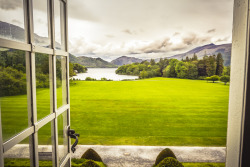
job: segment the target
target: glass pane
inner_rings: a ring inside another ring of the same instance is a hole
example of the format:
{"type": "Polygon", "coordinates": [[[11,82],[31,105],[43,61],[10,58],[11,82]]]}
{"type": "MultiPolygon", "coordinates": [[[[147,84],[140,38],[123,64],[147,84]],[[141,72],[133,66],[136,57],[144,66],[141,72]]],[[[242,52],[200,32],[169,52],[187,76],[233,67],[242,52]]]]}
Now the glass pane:
{"type": "Polygon", "coordinates": [[[28,127],[28,117],[27,107],[26,74],[25,51],[14,50],[12,49],[0,48],[0,109],[2,118],[3,140],[5,141],[11,137],[17,134],[28,127]]]}
{"type": "Polygon", "coordinates": [[[54,5],[55,21],[55,39],[56,43],[55,45],[56,49],[64,49],[62,48],[62,44],[61,40],[62,42],[61,31],[61,19],[60,15],[61,13],[60,6],[62,2],[59,1],[61,0],[55,0],[54,3],[55,1],[54,5]]]}
{"type": "Polygon", "coordinates": [[[39,161],[39,165],[42,166],[52,166],[52,150],[51,127],[51,122],[48,123],[40,129],[39,128],[38,135],[38,147],[39,161]]]}
{"type": "Polygon", "coordinates": [[[24,19],[23,2],[23,0],[16,0],[15,2],[8,0],[1,0],[0,5],[0,38],[10,39],[12,40],[25,42],[24,19]]]}
{"type": "Polygon", "coordinates": [[[66,101],[67,96],[66,81],[66,70],[67,72],[66,63],[66,57],[64,56],[57,56],[56,65],[56,69],[57,85],[57,108],[58,108],[66,104],[67,104],[67,99],[66,101]]]}
{"type": "Polygon", "coordinates": [[[21,143],[27,143],[25,144],[18,144],[12,147],[11,149],[4,153],[4,166],[7,167],[7,166],[16,167],[14,166],[18,167],[22,166],[23,167],[30,166],[30,158],[29,143],[28,145],[29,138],[25,138],[21,143]]]}
{"type": "Polygon", "coordinates": [[[68,144],[67,127],[67,111],[63,112],[59,117],[58,115],[58,137],[59,153],[59,159],[60,161],[67,155],[68,151],[68,144]]]}
{"type": "Polygon", "coordinates": [[[37,114],[38,120],[39,120],[50,114],[50,86],[49,67],[49,55],[38,53],[36,53],[35,61],[36,65],[36,83],[37,93],[36,91],[37,99],[37,114]]]}
{"type": "Polygon", "coordinates": [[[50,46],[50,42],[48,36],[48,23],[47,6],[47,0],[34,0],[33,3],[33,9],[34,27],[34,33],[35,44],[46,47],[48,47],[50,46]]]}

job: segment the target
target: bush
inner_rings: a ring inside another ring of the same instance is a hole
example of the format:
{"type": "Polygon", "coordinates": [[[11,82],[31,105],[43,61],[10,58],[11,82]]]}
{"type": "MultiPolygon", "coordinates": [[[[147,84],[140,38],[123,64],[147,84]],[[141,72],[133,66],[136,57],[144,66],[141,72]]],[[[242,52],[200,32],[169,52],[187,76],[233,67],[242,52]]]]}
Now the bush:
{"type": "Polygon", "coordinates": [[[87,77],[86,76],[85,81],[96,81],[96,79],[95,78],[87,77]]]}
{"type": "Polygon", "coordinates": [[[225,86],[226,84],[226,83],[230,81],[230,76],[226,75],[223,75],[220,79],[220,81],[224,82],[225,86]]]}
{"type": "Polygon", "coordinates": [[[211,77],[206,77],[205,80],[208,81],[206,82],[211,81],[211,77]]]}
{"type": "Polygon", "coordinates": [[[88,149],[81,157],[83,159],[87,159],[97,161],[102,162],[102,160],[100,156],[99,156],[97,152],[92,149],[88,149]]]}
{"type": "Polygon", "coordinates": [[[101,81],[107,81],[107,78],[101,78],[101,81]]]}
{"type": "Polygon", "coordinates": [[[0,97],[6,96],[19,95],[26,94],[26,74],[22,73],[22,72],[17,70],[10,67],[4,68],[0,67],[0,97]]]}
{"type": "Polygon", "coordinates": [[[218,75],[214,75],[210,77],[212,79],[210,80],[214,82],[213,83],[216,81],[220,80],[220,77],[218,75]]]}
{"type": "Polygon", "coordinates": [[[81,167],[102,167],[100,166],[94,161],[90,160],[86,160],[86,161],[82,163],[81,167]]]}
{"type": "Polygon", "coordinates": [[[173,151],[168,148],[167,148],[163,150],[162,150],[157,157],[155,163],[155,165],[159,164],[164,158],[171,157],[175,159],[176,159],[176,157],[174,153],[172,152],[173,151]]]}
{"type": "Polygon", "coordinates": [[[172,157],[168,157],[166,158],[159,163],[156,167],[184,167],[179,161],[172,157]]]}

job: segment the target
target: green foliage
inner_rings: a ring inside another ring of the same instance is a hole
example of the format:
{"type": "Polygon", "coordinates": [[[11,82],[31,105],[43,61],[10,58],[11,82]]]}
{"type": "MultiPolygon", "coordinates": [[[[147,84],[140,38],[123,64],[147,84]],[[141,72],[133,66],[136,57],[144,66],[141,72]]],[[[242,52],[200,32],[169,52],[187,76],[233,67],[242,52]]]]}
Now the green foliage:
{"type": "Polygon", "coordinates": [[[140,74],[139,78],[142,79],[149,78],[149,76],[148,72],[144,70],[145,71],[141,71],[140,74]]]}
{"type": "Polygon", "coordinates": [[[83,73],[87,72],[87,68],[86,67],[81,65],[77,63],[73,63],[73,69],[77,71],[79,73],[83,73]]]}
{"type": "Polygon", "coordinates": [[[156,166],[154,167],[184,167],[179,161],[174,158],[170,157],[168,157],[163,160],[156,166]]]}
{"type": "Polygon", "coordinates": [[[163,160],[168,157],[172,157],[172,158],[176,159],[176,157],[174,153],[173,153],[171,149],[167,148],[166,148],[160,152],[156,159],[155,164],[156,165],[157,165],[163,160]]]}
{"type": "Polygon", "coordinates": [[[173,77],[177,77],[177,74],[175,69],[177,64],[179,61],[176,59],[171,59],[168,66],[163,70],[163,76],[165,77],[169,77],[169,78],[173,77]]]}
{"type": "Polygon", "coordinates": [[[107,81],[107,78],[101,78],[101,81],[107,81]]]}
{"type": "Polygon", "coordinates": [[[69,75],[70,77],[75,76],[76,76],[76,74],[74,70],[73,65],[72,63],[69,63],[69,75]]]}
{"type": "Polygon", "coordinates": [[[208,81],[212,81],[211,78],[212,77],[206,77],[205,79],[208,83],[208,81]]]}
{"type": "Polygon", "coordinates": [[[26,94],[26,75],[22,72],[17,70],[10,67],[5,68],[1,67],[0,68],[0,97],[6,96],[17,95],[26,94]]]}
{"type": "Polygon", "coordinates": [[[126,65],[120,66],[116,71],[117,74],[128,75],[133,75],[140,76],[138,77],[142,79],[146,78],[149,78],[157,76],[161,76],[160,68],[159,67],[154,61],[155,60],[151,60],[151,65],[148,61],[144,61],[140,63],[134,63],[126,65]]]}
{"type": "Polygon", "coordinates": [[[221,75],[226,75],[230,76],[230,66],[225,66],[223,70],[223,74],[221,75]]]}
{"type": "Polygon", "coordinates": [[[96,79],[95,78],[87,77],[86,76],[85,81],[96,81],[96,79]]]}
{"type": "Polygon", "coordinates": [[[50,84],[49,86],[50,83],[49,82],[49,74],[37,73],[36,76],[36,87],[39,88],[49,88],[50,84]]]}
{"type": "Polygon", "coordinates": [[[226,83],[230,81],[230,76],[226,75],[222,75],[224,76],[221,76],[220,81],[224,82],[225,86],[226,84],[226,83]]]}
{"type": "Polygon", "coordinates": [[[205,60],[206,68],[206,72],[208,76],[212,76],[216,74],[216,56],[214,55],[212,56],[208,56],[210,57],[204,56],[203,59],[205,60]]]}
{"type": "Polygon", "coordinates": [[[214,82],[213,83],[216,81],[220,80],[220,77],[218,75],[214,75],[210,77],[212,79],[210,80],[214,82]]]}
{"type": "Polygon", "coordinates": [[[222,57],[221,53],[218,53],[216,59],[216,75],[221,76],[223,72],[224,67],[223,63],[224,63],[223,57],[222,57]]]}
{"type": "Polygon", "coordinates": [[[94,150],[90,148],[91,149],[89,149],[86,151],[85,152],[81,157],[83,159],[87,159],[97,161],[102,162],[102,160],[98,153],[94,150]]]}

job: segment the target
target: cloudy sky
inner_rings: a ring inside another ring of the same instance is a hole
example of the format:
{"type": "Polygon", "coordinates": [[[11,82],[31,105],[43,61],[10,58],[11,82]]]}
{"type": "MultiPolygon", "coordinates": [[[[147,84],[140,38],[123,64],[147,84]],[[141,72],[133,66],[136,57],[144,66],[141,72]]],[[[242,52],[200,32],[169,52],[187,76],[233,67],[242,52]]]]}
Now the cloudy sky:
{"type": "MultiPolygon", "coordinates": [[[[170,56],[187,51],[195,47],[211,43],[220,44],[231,43],[233,6],[233,0],[140,0],[68,0],[69,6],[69,36],[70,52],[79,56],[81,55],[95,57],[100,57],[106,60],[110,61],[120,56],[126,55],[141,58],[154,58],[170,56]]],[[[21,27],[23,23],[21,16],[20,0],[0,0],[0,20],[10,22],[21,27]]],[[[34,28],[36,33],[42,36],[46,36],[47,30],[45,27],[47,23],[45,14],[46,8],[46,4],[41,0],[34,0],[36,14],[34,18],[37,25],[42,24],[34,28]]]]}

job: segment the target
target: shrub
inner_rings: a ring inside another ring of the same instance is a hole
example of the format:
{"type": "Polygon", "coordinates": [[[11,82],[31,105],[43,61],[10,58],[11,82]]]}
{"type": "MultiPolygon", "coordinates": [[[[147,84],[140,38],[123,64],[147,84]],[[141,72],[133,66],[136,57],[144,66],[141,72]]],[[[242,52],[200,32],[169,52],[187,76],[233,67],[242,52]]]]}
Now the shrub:
{"type": "Polygon", "coordinates": [[[91,160],[87,160],[83,163],[82,163],[81,167],[102,167],[98,165],[98,164],[91,160]]]}
{"type": "Polygon", "coordinates": [[[82,156],[81,158],[86,159],[97,161],[102,162],[102,160],[100,156],[99,156],[97,152],[92,149],[88,149],[82,156]]]}
{"type": "Polygon", "coordinates": [[[107,78],[103,77],[105,78],[101,78],[101,81],[107,81],[107,78]]]}
{"type": "Polygon", "coordinates": [[[226,84],[226,83],[230,81],[230,76],[226,75],[223,75],[220,79],[220,81],[224,82],[225,86],[226,84]]]}
{"type": "Polygon", "coordinates": [[[3,68],[0,67],[0,97],[6,96],[17,95],[26,94],[26,74],[22,73],[22,72],[12,68],[11,67],[3,68]]]}
{"type": "Polygon", "coordinates": [[[156,167],[184,167],[179,161],[172,157],[168,157],[166,158],[159,163],[156,167]]]}
{"type": "Polygon", "coordinates": [[[212,82],[213,80],[213,84],[216,80],[217,81],[221,78],[217,75],[214,75],[210,77],[211,79],[212,82]]]}
{"type": "Polygon", "coordinates": [[[155,163],[155,165],[159,164],[164,158],[171,157],[176,159],[176,157],[174,153],[172,152],[173,151],[168,148],[167,148],[163,150],[162,150],[157,157],[155,163]]]}
{"type": "Polygon", "coordinates": [[[96,81],[96,79],[95,78],[87,77],[86,76],[85,81],[96,81]]]}

